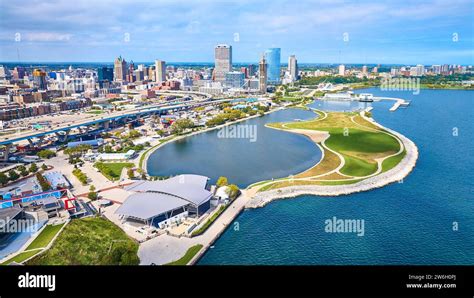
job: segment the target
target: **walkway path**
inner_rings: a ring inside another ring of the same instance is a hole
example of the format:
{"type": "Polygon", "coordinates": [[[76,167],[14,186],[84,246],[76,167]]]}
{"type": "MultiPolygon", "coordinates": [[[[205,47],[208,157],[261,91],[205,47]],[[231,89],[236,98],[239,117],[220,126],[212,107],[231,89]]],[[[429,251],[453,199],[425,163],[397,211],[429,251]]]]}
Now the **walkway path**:
{"type": "Polygon", "coordinates": [[[191,263],[195,262],[214,242],[226,229],[229,224],[242,212],[250,198],[254,195],[253,191],[242,190],[242,194],[231,203],[231,204],[213,223],[203,234],[192,238],[182,237],[180,238],[164,234],[145,242],[140,245],[138,253],[142,265],[148,265],[153,263],[157,265],[165,264],[180,259],[190,247],[201,243],[203,247],[194,258],[191,263]]]}

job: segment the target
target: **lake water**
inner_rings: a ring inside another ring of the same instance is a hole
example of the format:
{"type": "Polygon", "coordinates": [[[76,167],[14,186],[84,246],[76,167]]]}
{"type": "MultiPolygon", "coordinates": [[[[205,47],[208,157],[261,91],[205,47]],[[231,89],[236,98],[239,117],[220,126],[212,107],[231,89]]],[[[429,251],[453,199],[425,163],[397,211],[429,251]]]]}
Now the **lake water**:
{"type": "MultiPolygon", "coordinates": [[[[388,92],[373,88],[357,92],[409,99],[412,105],[393,112],[388,111],[394,102],[386,101],[369,104],[374,107],[372,114],[376,121],[405,135],[417,144],[420,156],[415,169],[403,182],[366,192],[337,197],[302,196],[295,198],[275,201],[261,208],[244,211],[199,262],[199,264],[345,264],[474,264],[474,158],[472,152],[474,145],[474,93],[469,91],[437,90],[422,90],[418,96],[408,92],[388,92]],[[341,219],[364,219],[365,234],[361,238],[354,233],[325,233],[325,221],[334,217],[341,219]]],[[[194,140],[189,140],[182,146],[169,144],[162,149],[169,150],[174,146],[177,153],[167,155],[166,163],[176,164],[176,174],[181,170],[180,150],[196,160],[210,160],[217,152],[226,156],[237,156],[240,162],[223,165],[191,162],[195,168],[186,166],[185,170],[203,173],[213,177],[213,172],[232,177],[241,185],[248,183],[296,172],[309,166],[319,159],[318,151],[304,137],[273,130],[271,137],[277,139],[292,138],[292,141],[265,140],[266,144],[279,144],[272,147],[224,146],[215,138],[205,137],[206,147],[193,145],[194,140]],[[309,157],[312,161],[308,163],[298,159],[295,168],[285,161],[295,153],[301,158],[309,157]],[[244,167],[247,178],[240,177],[244,167]],[[268,160],[266,155],[274,156],[267,165],[268,160]],[[225,152],[215,149],[222,147],[225,152]],[[239,158],[244,151],[244,159],[239,158]]],[[[316,102],[311,106],[327,110],[347,110],[368,106],[360,103],[324,103],[316,102]]],[[[257,119],[262,123],[266,123],[266,117],[257,119]]],[[[292,114],[289,118],[304,118],[292,114]]],[[[274,113],[272,117],[284,117],[274,113]]]]}
{"type": "MultiPolygon", "coordinates": [[[[220,138],[217,130],[206,132],[167,144],[152,154],[148,160],[147,169],[151,175],[166,176],[185,173],[206,175],[211,178],[211,182],[215,182],[219,176],[227,176],[230,183],[236,184],[240,187],[245,187],[252,183],[267,179],[285,177],[291,174],[296,174],[309,168],[320,160],[321,152],[317,146],[307,138],[296,134],[280,131],[265,127],[265,123],[288,121],[293,121],[297,119],[310,119],[317,116],[314,112],[298,109],[291,109],[273,112],[265,116],[251,119],[238,123],[239,128],[245,126],[256,131],[255,138],[220,138]]],[[[229,130],[227,136],[231,135],[229,130]]],[[[239,136],[246,136],[244,133],[239,136]]]]}

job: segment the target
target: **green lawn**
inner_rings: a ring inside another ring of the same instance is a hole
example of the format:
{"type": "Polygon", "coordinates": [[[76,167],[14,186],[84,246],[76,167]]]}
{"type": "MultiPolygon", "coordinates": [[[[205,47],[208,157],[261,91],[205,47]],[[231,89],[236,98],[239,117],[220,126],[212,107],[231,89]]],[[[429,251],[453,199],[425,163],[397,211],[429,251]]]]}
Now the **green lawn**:
{"type": "Polygon", "coordinates": [[[405,156],[406,154],[406,150],[403,151],[403,152],[399,154],[386,159],[382,164],[382,172],[385,172],[391,169],[397,165],[405,156]]]}
{"type": "Polygon", "coordinates": [[[94,110],[86,112],[88,114],[93,114],[98,115],[103,113],[103,111],[101,110],[94,110]]]}
{"type": "MultiPolygon", "coordinates": [[[[320,117],[309,120],[285,123],[275,123],[267,124],[265,126],[282,129],[299,129],[325,131],[329,132],[329,138],[325,140],[325,145],[330,149],[341,154],[344,159],[345,165],[338,171],[342,174],[355,177],[361,177],[370,175],[376,172],[378,168],[376,160],[395,154],[400,150],[400,143],[396,137],[387,133],[386,131],[360,116],[357,112],[328,112],[325,118],[323,113],[317,110],[313,110],[320,117]]],[[[295,176],[305,178],[320,175],[333,170],[340,164],[340,159],[333,153],[328,150],[324,149],[325,154],[323,160],[315,166],[308,170],[295,176]]],[[[333,181],[315,181],[307,180],[294,183],[304,185],[312,184],[319,185],[338,185],[355,183],[361,180],[339,181],[340,177],[332,177],[333,181]]],[[[384,161],[382,165],[382,171],[386,171],[392,168],[402,160],[406,153],[403,153],[398,155],[391,157],[384,161]]],[[[258,191],[263,191],[292,185],[290,181],[282,181],[261,187],[258,191]]]]}
{"type": "Polygon", "coordinates": [[[345,165],[341,168],[340,172],[343,174],[347,175],[360,177],[369,175],[377,171],[377,164],[375,163],[371,163],[367,162],[364,160],[357,158],[345,155],[343,155],[345,160],[345,165]]]}
{"type": "Polygon", "coordinates": [[[108,179],[112,181],[114,181],[120,178],[122,171],[123,168],[130,168],[134,166],[134,164],[132,163],[109,163],[97,162],[95,165],[104,176],[108,179]]]}
{"type": "Polygon", "coordinates": [[[20,263],[33,256],[41,251],[41,249],[38,249],[34,250],[23,252],[19,254],[14,257],[9,259],[1,264],[0,265],[7,265],[13,262],[20,263]]]}
{"type": "Polygon", "coordinates": [[[193,231],[191,235],[194,236],[200,235],[201,234],[205,232],[208,228],[217,218],[226,208],[226,207],[230,205],[223,206],[225,205],[221,205],[217,211],[197,230],[193,231]]]}
{"type": "Polygon", "coordinates": [[[137,255],[138,247],[138,243],[130,238],[118,227],[107,219],[99,217],[88,217],[90,218],[76,219],[72,220],[64,229],[53,244],[49,250],[27,262],[27,265],[139,265],[139,259],[137,255]]]}
{"type": "Polygon", "coordinates": [[[338,128],[336,129],[328,129],[331,137],[325,142],[327,146],[336,151],[347,151],[369,153],[382,153],[389,152],[396,153],[400,148],[398,141],[393,137],[383,133],[366,131],[354,128],[350,128],[345,136],[342,128],[338,128]]]}
{"type": "Polygon", "coordinates": [[[64,225],[65,224],[60,224],[58,225],[47,225],[37,237],[26,249],[27,250],[42,248],[47,246],[64,225]]]}
{"type": "Polygon", "coordinates": [[[198,244],[197,245],[190,247],[185,254],[185,255],[178,260],[171,262],[165,265],[183,265],[181,266],[187,265],[196,254],[200,251],[203,246],[204,245],[198,244]]]}

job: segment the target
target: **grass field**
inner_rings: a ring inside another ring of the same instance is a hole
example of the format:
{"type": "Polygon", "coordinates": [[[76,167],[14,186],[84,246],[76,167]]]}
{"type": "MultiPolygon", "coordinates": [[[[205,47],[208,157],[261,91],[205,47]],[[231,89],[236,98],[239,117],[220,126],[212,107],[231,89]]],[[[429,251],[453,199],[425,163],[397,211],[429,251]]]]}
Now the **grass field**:
{"type": "Polygon", "coordinates": [[[355,112],[329,112],[315,111],[319,117],[306,121],[283,123],[275,123],[267,124],[268,127],[287,130],[308,130],[325,131],[329,133],[329,137],[320,143],[324,156],[318,164],[307,170],[294,176],[294,178],[304,180],[294,180],[287,178],[262,186],[258,191],[262,191],[294,185],[339,185],[355,183],[377,172],[384,172],[396,166],[405,156],[405,150],[400,154],[400,144],[397,138],[355,112]],[[383,160],[380,171],[378,162],[383,160]]]}
{"type": "Polygon", "coordinates": [[[26,251],[19,254],[14,257],[11,258],[1,264],[2,265],[8,265],[14,262],[19,263],[20,263],[37,254],[42,250],[40,249],[36,249],[34,250],[26,251]]]}
{"type": "Polygon", "coordinates": [[[76,219],[72,220],[64,229],[48,251],[28,261],[26,265],[136,265],[140,263],[137,254],[139,244],[130,238],[118,227],[113,223],[106,219],[99,217],[88,217],[90,218],[76,219]]]}
{"type": "Polygon", "coordinates": [[[199,244],[197,245],[195,245],[189,248],[183,257],[182,257],[178,260],[171,262],[165,265],[179,265],[183,266],[188,264],[191,260],[199,251],[203,246],[204,245],[199,244]]]}
{"type": "Polygon", "coordinates": [[[134,164],[132,163],[107,163],[99,162],[95,164],[96,166],[103,175],[108,179],[112,181],[114,181],[120,178],[123,168],[129,168],[134,166],[134,164]]]}
{"type": "Polygon", "coordinates": [[[91,110],[93,111],[88,111],[85,113],[89,114],[93,114],[98,115],[104,113],[102,110],[91,110]]]}
{"type": "Polygon", "coordinates": [[[60,230],[64,225],[65,224],[60,224],[58,225],[47,225],[37,237],[31,243],[26,249],[27,250],[42,248],[46,247],[60,230]]]}

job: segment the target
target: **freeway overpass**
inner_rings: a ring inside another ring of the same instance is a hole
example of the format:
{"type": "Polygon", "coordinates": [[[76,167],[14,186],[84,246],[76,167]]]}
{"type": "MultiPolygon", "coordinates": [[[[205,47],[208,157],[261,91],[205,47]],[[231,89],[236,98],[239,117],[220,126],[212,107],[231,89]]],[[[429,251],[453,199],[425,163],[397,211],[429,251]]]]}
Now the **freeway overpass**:
{"type": "Polygon", "coordinates": [[[78,128],[82,126],[90,126],[103,123],[106,128],[111,122],[115,122],[120,120],[131,121],[135,120],[143,116],[153,114],[161,114],[170,111],[175,111],[184,110],[201,106],[218,104],[230,101],[233,99],[207,100],[193,100],[182,102],[178,102],[162,104],[157,104],[130,110],[116,112],[107,116],[100,115],[89,118],[83,120],[73,121],[58,125],[48,130],[40,131],[29,131],[0,136],[0,145],[3,145],[7,147],[4,155],[4,159],[8,159],[8,152],[12,144],[22,141],[27,140],[31,141],[33,138],[37,138],[41,140],[47,135],[63,132],[69,133],[70,129],[78,128]]]}

